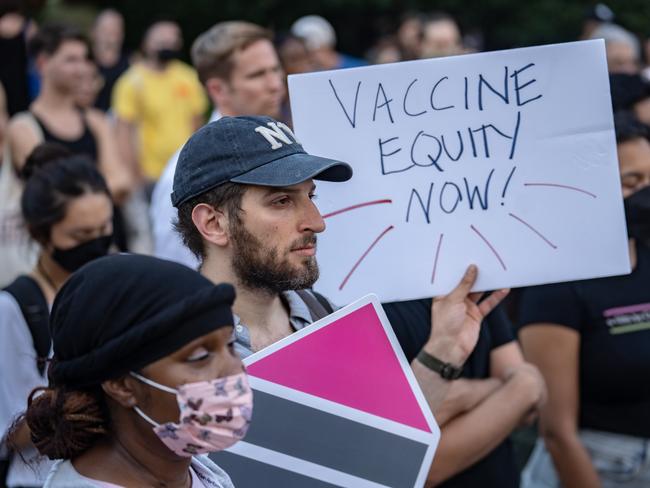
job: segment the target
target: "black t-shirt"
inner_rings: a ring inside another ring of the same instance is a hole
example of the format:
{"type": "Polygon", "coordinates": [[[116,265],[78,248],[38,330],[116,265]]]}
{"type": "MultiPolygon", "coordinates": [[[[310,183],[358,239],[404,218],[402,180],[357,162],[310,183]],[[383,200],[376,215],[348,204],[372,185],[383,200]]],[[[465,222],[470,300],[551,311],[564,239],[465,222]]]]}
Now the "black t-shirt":
{"type": "Polygon", "coordinates": [[[580,390],[579,427],[650,438],[650,248],[645,245],[637,245],[637,265],[634,271],[629,275],[534,287],[524,291],[521,296],[519,325],[523,326],[533,323],[554,323],[576,330],[580,335],[579,371],[580,390]]]}
{"type": "MultiPolygon", "coordinates": [[[[511,488],[519,486],[519,477],[510,440],[506,439],[484,458],[439,486],[446,488],[494,487],[511,488]]],[[[429,338],[431,318],[431,299],[384,304],[383,307],[408,361],[411,362],[416,356],[429,338]]],[[[488,316],[482,325],[476,347],[466,362],[463,369],[463,378],[482,379],[490,377],[490,354],[492,350],[514,340],[512,326],[502,307],[500,305],[488,316]]]]}

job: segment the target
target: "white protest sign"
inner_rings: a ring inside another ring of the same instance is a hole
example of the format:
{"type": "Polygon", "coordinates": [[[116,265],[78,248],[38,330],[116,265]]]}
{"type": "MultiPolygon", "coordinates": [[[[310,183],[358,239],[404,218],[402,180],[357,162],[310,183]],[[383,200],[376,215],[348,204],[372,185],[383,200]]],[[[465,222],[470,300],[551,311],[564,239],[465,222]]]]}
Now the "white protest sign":
{"type": "Polygon", "coordinates": [[[355,171],[351,181],[344,183],[318,182],[317,202],[328,228],[319,238],[318,256],[322,274],[316,288],[340,304],[369,292],[377,293],[383,301],[421,298],[451,291],[470,262],[478,264],[480,271],[476,291],[589,278],[629,273],[627,241],[603,40],[597,40],[299,75],[288,77],[295,134],[308,152],[350,163],[355,171]]]}

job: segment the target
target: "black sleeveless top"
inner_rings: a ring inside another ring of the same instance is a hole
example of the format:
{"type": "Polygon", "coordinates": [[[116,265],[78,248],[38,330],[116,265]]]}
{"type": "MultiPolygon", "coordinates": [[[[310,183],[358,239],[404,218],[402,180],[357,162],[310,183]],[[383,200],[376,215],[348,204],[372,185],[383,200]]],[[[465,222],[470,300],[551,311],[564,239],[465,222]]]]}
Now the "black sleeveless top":
{"type": "Polygon", "coordinates": [[[63,139],[51,133],[43,122],[32,112],[34,118],[42,130],[43,135],[45,142],[52,142],[60,144],[68,149],[75,155],[83,155],[88,157],[95,163],[97,163],[98,155],[98,151],[97,142],[87,123],[86,119],[82,111],[79,110],[83,125],[83,133],[79,138],[71,140],[69,139],[63,139]]]}

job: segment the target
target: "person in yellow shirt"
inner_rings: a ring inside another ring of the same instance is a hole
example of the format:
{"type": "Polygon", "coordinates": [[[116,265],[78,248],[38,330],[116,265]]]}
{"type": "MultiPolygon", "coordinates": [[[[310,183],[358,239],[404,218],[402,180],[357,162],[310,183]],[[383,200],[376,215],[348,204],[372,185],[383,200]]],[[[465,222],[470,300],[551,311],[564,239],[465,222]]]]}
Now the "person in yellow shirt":
{"type": "Polygon", "coordinates": [[[118,144],[125,160],[129,162],[136,179],[151,187],[160,175],[170,157],[204,121],[204,115],[207,109],[207,99],[195,72],[191,67],[177,60],[182,44],[181,30],[174,21],[156,21],[145,32],[142,48],[144,58],[127,70],[118,80],[113,91],[112,108],[117,120],[118,144]]]}

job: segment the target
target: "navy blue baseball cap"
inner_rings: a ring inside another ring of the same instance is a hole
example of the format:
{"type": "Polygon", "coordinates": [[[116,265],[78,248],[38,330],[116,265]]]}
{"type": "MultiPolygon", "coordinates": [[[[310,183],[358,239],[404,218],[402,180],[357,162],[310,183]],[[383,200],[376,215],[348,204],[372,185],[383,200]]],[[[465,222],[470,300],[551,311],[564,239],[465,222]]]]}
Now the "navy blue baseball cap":
{"type": "Polygon", "coordinates": [[[173,206],[177,207],[190,199],[227,182],[264,186],[281,187],[294,185],[310,179],[338,182],[347,181],[352,177],[352,168],[346,163],[307,154],[288,126],[267,116],[243,116],[239,117],[224,117],[205,126],[192,135],[181,150],[175,172],[171,197],[173,206]]]}

